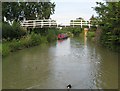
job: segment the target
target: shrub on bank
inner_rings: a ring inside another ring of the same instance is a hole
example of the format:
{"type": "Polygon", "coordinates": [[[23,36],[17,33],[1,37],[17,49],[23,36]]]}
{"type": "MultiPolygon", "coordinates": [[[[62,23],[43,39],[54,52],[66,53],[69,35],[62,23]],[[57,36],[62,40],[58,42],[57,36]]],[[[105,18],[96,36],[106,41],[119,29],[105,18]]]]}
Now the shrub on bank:
{"type": "Polygon", "coordinates": [[[14,39],[10,41],[5,41],[2,46],[3,46],[2,49],[2,55],[3,57],[6,56],[11,52],[12,52],[23,49],[24,48],[26,48],[38,45],[44,43],[48,43],[47,38],[46,36],[41,36],[40,34],[30,33],[32,34],[28,34],[28,35],[23,37],[20,39],[14,39]]]}
{"type": "Polygon", "coordinates": [[[82,28],[78,27],[65,27],[61,30],[59,30],[59,32],[64,33],[68,33],[69,32],[73,34],[75,35],[73,36],[79,36],[82,31],[82,28]]]}
{"type": "Polygon", "coordinates": [[[9,39],[7,38],[12,39],[17,38],[15,39],[19,38],[20,38],[26,34],[26,30],[24,30],[21,26],[20,28],[20,23],[15,21],[14,21],[12,25],[8,24],[10,23],[4,22],[2,24],[2,37],[6,39],[9,39]]]}
{"type": "Polygon", "coordinates": [[[95,32],[93,32],[89,31],[87,35],[87,37],[91,37],[89,38],[95,37],[95,32]]]}
{"type": "Polygon", "coordinates": [[[2,43],[0,43],[0,56],[2,53],[2,43]]]}
{"type": "Polygon", "coordinates": [[[47,38],[46,36],[41,36],[41,43],[48,43],[47,38]]]}
{"type": "MultiPolygon", "coordinates": [[[[20,50],[21,49],[30,47],[38,45],[44,43],[46,43],[54,41],[58,38],[56,38],[57,33],[58,33],[56,29],[48,29],[47,28],[46,33],[42,34],[38,31],[39,33],[32,31],[28,34],[23,36],[20,36],[20,38],[18,38],[17,34],[19,35],[18,29],[19,31],[19,25],[15,23],[15,25],[13,24],[14,26],[11,27],[10,24],[8,28],[12,28],[11,29],[10,33],[15,30],[17,30],[16,32],[16,36],[13,37],[13,35],[10,35],[10,38],[7,34],[6,37],[3,37],[3,47],[2,52],[3,50],[2,56],[6,56],[7,55],[11,52],[13,52],[17,50],[20,50]]],[[[8,30],[7,30],[5,34],[8,33],[8,30]]],[[[9,24],[5,25],[8,26],[8,25],[9,24]]]]}
{"type": "Polygon", "coordinates": [[[30,36],[31,42],[30,40],[31,44],[30,42],[31,46],[39,45],[41,42],[41,35],[40,34],[36,34],[32,32],[32,34],[30,36]]]}
{"type": "Polygon", "coordinates": [[[57,40],[57,32],[54,31],[56,30],[50,29],[48,32],[47,37],[47,41],[50,42],[57,40]]]}
{"type": "Polygon", "coordinates": [[[8,55],[10,52],[11,51],[8,43],[4,43],[6,44],[2,44],[2,55],[3,57],[8,55]]]}
{"type": "Polygon", "coordinates": [[[17,50],[20,49],[21,45],[22,46],[20,41],[13,39],[9,45],[9,46],[11,50],[10,51],[12,52],[17,50]]]}
{"type": "Polygon", "coordinates": [[[12,36],[14,32],[13,33],[12,25],[11,27],[8,23],[4,22],[6,23],[2,23],[2,37],[6,39],[9,38],[13,38],[13,36],[12,36]]]}

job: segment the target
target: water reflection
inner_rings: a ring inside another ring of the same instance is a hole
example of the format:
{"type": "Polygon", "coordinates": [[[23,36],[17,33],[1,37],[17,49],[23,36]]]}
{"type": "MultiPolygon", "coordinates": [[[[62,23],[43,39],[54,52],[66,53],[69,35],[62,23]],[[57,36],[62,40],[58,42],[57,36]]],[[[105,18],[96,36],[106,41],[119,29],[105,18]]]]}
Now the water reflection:
{"type": "Polygon", "coordinates": [[[67,83],[68,84],[72,84],[73,85],[73,89],[94,89],[99,88],[110,89],[114,89],[118,88],[118,68],[117,63],[118,65],[118,58],[117,60],[118,55],[117,53],[111,52],[107,50],[104,48],[97,46],[89,41],[88,42],[86,37],[82,38],[69,38],[65,40],[61,40],[57,41],[56,45],[46,46],[43,47],[39,46],[22,50],[16,53],[14,53],[7,57],[3,59],[3,88],[19,88],[40,89],[62,89],[66,88],[67,83]]]}
{"type": "Polygon", "coordinates": [[[85,34],[84,37],[84,44],[86,48],[87,42],[87,38],[85,34]]]}
{"type": "Polygon", "coordinates": [[[70,43],[70,38],[69,38],[65,40],[58,40],[57,42],[55,55],[58,56],[65,56],[70,54],[70,48],[71,50],[70,43]]]}

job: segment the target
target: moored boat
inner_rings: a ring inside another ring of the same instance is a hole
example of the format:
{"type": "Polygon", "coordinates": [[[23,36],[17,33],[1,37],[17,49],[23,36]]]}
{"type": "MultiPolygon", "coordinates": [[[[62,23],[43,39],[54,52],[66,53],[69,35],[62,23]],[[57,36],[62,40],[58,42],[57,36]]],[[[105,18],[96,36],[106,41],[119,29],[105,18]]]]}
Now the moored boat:
{"type": "Polygon", "coordinates": [[[58,34],[58,40],[65,39],[69,38],[68,37],[67,34],[58,34]]]}

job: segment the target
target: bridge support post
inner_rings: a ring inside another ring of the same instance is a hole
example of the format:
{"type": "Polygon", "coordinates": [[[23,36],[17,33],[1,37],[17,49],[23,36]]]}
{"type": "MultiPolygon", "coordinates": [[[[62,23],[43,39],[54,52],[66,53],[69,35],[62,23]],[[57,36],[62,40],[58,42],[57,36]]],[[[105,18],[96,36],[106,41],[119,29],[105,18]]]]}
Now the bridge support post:
{"type": "Polygon", "coordinates": [[[35,20],[34,22],[33,20],[33,28],[35,28],[36,24],[35,20]]]}
{"type": "Polygon", "coordinates": [[[80,23],[82,29],[82,18],[81,20],[81,25],[80,23]]]}
{"type": "Polygon", "coordinates": [[[51,19],[49,22],[49,27],[51,27],[51,19]]]}
{"type": "Polygon", "coordinates": [[[41,29],[43,26],[43,20],[41,20],[41,29]]]}
{"type": "Polygon", "coordinates": [[[73,21],[73,29],[74,27],[74,19],[73,21]]]}
{"type": "Polygon", "coordinates": [[[89,29],[91,25],[90,23],[90,19],[89,21],[89,29]]]}

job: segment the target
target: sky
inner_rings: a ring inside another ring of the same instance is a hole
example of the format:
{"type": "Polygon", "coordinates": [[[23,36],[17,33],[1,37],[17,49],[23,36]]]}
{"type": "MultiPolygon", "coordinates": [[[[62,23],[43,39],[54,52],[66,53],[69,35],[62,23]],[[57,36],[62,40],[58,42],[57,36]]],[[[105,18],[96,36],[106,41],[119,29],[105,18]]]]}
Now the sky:
{"type": "Polygon", "coordinates": [[[97,16],[96,12],[95,11],[92,7],[95,7],[96,6],[96,2],[103,2],[103,0],[51,0],[51,2],[55,2],[56,6],[55,7],[55,13],[52,15],[51,16],[52,19],[56,20],[58,24],[67,25],[69,25],[70,21],[71,20],[75,20],[77,18],[81,17],[85,19],[85,20],[89,20],[92,15],[97,16]]]}

